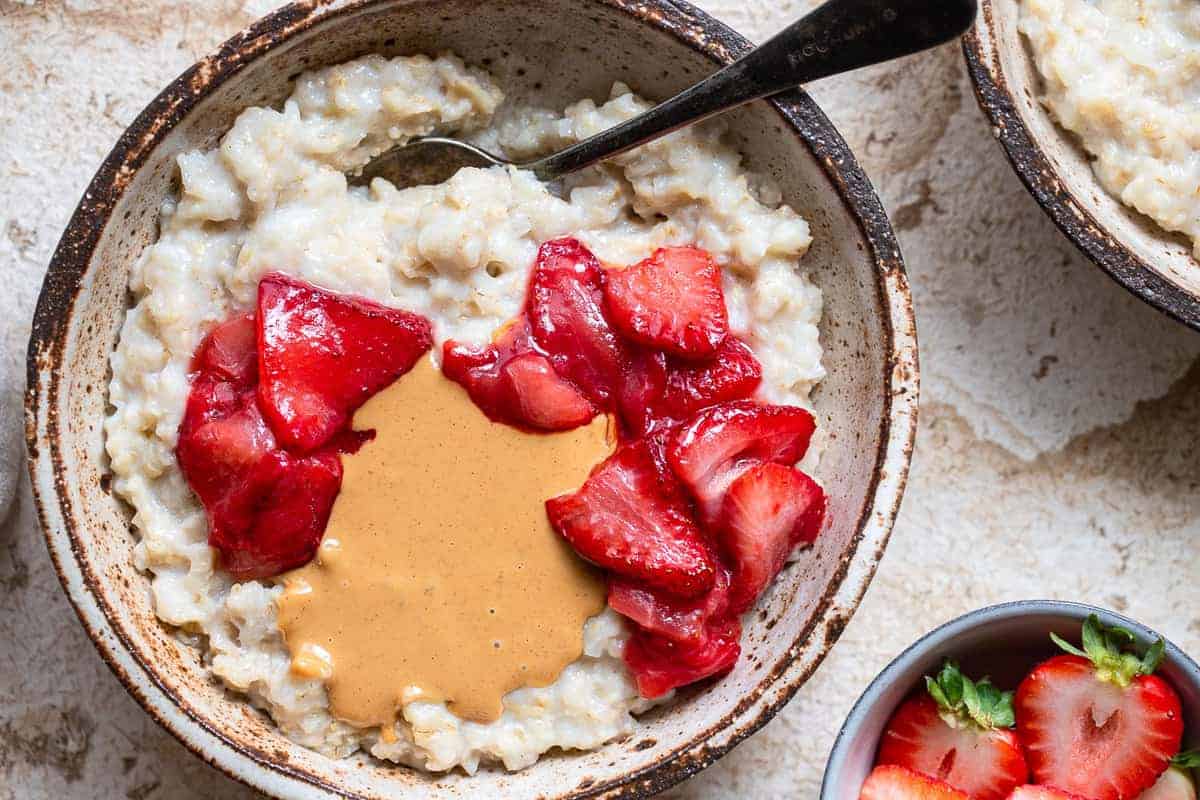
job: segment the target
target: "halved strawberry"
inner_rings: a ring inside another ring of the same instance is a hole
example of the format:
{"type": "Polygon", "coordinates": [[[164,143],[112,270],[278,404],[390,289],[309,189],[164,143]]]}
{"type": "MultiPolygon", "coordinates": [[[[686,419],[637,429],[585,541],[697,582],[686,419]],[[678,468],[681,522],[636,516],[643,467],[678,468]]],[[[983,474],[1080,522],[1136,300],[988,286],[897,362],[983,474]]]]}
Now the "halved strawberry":
{"type": "Polygon", "coordinates": [[[1094,614],[1084,623],[1082,651],[1052,634],[1053,640],[1070,654],[1053,657],[1037,666],[1019,685],[1015,701],[1017,728],[1036,782],[1095,800],[1131,800],[1154,784],[1179,749],[1183,726],[1181,703],[1177,694],[1164,680],[1152,674],[1162,660],[1165,645],[1160,638],[1141,658],[1128,650],[1134,643],[1133,634],[1122,628],[1104,626],[1094,614]]]}
{"type": "Polygon", "coordinates": [[[726,616],[729,608],[728,596],[730,581],[728,569],[719,565],[712,589],[707,593],[691,600],[681,600],[618,576],[610,576],[608,583],[608,603],[611,608],[650,632],[678,642],[697,643],[704,637],[710,620],[726,616]]]}
{"type": "Polygon", "coordinates": [[[556,371],[582,391],[595,405],[604,410],[613,410],[630,358],[629,347],[610,326],[603,310],[604,272],[595,256],[574,238],[563,238],[544,243],[539,250],[527,297],[527,312],[533,338],[540,350],[548,356],[556,371]]]}
{"type": "Polygon", "coordinates": [[[974,800],[1005,800],[1014,788],[1025,783],[1029,774],[1019,740],[1011,728],[1013,724],[1012,692],[1000,692],[986,679],[975,682],[964,676],[954,662],[947,660],[936,678],[926,678],[926,688],[903,702],[888,722],[880,742],[876,763],[898,765],[936,778],[966,793],[974,800]]]}
{"type": "Polygon", "coordinates": [[[868,776],[861,789],[859,800],[971,800],[968,795],[936,779],[899,766],[888,765],[876,767],[868,776]]]}
{"type": "Polygon", "coordinates": [[[704,636],[698,640],[685,642],[676,641],[637,627],[625,644],[624,661],[634,675],[640,695],[647,698],[659,697],[672,689],[723,673],[732,668],[740,654],[741,624],[735,616],[711,621],[705,627],[704,636]]]}
{"type": "Polygon", "coordinates": [[[699,596],[714,586],[716,561],[690,515],[686,501],[669,476],[662,473],[646,441],[640,440],[624,445],[594,469],[579,491],[547,500],[546,507],[551,524],[569,542],[581,557],[607,570],[684,599],[699,596]]]}
{"type": "Polygon", "coordinates": [[[723,500],[718,533],[721,548],[734,570],[729,600],[733,613],[740,614],[752,606],[762,592],[782,568],[789,554],[799,543],[814,541],[824,517],[825,499],[823,490],[808,476],[791,466],[769,462],[750,467],[730,484],[723,500]]]}
{"type": "Polygon", "coordinates": [[[733,481],[750,467],[763,462],[793,464],[803,456],[816,427],[811,413],[797,407],[766,405],[748,401],[736,401],[710,407],[698,413],[678,434],[668,453],[668,460],[673,470],[695,498],[699,508],[701,521],[708,526],[716,526],[726,490],[733,481]]]}
{"type": "Polygon", "coordinates": [[[358,297],[336,294],[280,273],[267,274],[259,283],[258,297],[259,400],[264,414],[282,445],[305,453],[326,444],[368,398],[407,372],[432,345],[431,327],[425,318],[358,297]]]}
{"type": "Polygon", "coordinates": [[[1060,791],[1051,787],[1032,785],[1026,785],[1015,788],[1006,800],[1086,800],[1086,798],[1060,791]]]}
{"type": "Polygon", "coordinates": [[[547,357],[535,351],[529,337],[527,320],[522,316],[512,323],[496,342],[483,348],[476,348],[448,341],[443,344],[443,371],[447,377],[463,386],[475,404],[492,420],[510,425],[550,431],[566,430],[585,424],[595,416],[597,410],[572,384],[558,375],[547,357]]]}
{"type": "Polygon", "coordinates": [[[1197,794],[1191,770],[1200,767],[1200,751],[1188,751],[1172,758],[1171,765],[1158,779],[1153,786],[1140,796],[1138,800],[1196,800],[1197,794]]]}
{"type": "Polygon", "coordinates": [[[691,247],[669,247],[657,250],[648,258],[630,267],[610,270],[604,287],[607,309],[614,326],[629,340],[684,358],[707,358],[715,352],[728,334],[728,317],[723,293],[721,271],[706,251],[691,247]]]}

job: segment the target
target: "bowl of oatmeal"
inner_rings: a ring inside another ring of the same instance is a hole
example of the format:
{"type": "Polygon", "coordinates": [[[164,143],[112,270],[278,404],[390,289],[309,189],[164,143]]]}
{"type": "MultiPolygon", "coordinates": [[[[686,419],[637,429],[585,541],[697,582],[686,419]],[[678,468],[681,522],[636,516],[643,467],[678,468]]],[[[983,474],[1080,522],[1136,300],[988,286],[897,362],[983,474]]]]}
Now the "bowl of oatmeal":
{"type": "Polygon", "coordinates": [[[760,726],[799,689],[835,641],[870,579],[899,504],[914,435],[917,374],[913,318],[899,252],[880,205],[841,139],[806,95],[794,93],[681,132],[572,177],[558,194],[519,170],[464,170],[437,187],[349,186],[346,177],[391,144],[433,132],[464,136],[516,158],[547,151],[624,120],[749,49],[746,41],[701,13],[672,4],[373,1],[285,9],[263,20],[171,84],[126,132],[90,186],[53,259],[34,322],[27,407],[31,471],[47,541],[66,590],[102,655],[142,706],[197,754],[235,777],[275,796],[646,796],[702,769],[760,726]]]}
{"type": "Polygon", "coordinates": [[[984,0],[975,28],[964,38],[964,50],[978,98],[1018,175],[1064,233],[1114,279],[1145,301],[1194,328],[1200,328],[1200,122],[1196,110],[1200,92],[1200,11],[1187,0],[1154,0],[1136,3],[1102,0],[984,0]]]}

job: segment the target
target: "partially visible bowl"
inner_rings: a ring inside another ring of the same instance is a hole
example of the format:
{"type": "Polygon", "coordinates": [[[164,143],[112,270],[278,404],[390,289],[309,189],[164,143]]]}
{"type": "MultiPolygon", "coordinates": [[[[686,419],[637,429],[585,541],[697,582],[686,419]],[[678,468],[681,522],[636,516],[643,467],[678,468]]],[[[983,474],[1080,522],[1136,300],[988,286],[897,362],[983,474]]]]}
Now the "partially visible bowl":
{"type": "MultiPolygon", "coordinates": [[[[956,659],[969,676],[987,675],[1002,689],[1014,688],[1033,665],[1060,652],[1048,637],[1052,631],[1070,642],[1079,642],[1084,619],[1095,613],[1105,625],[1118,625],[1132,631],[1141,649],[1161,638],[1155,631],[1124,616],[1097,607],[1065,601],[1037,600],[1000,604],[971,612],[926,634],[897,657],[873,680],[850,712],[837,737],[828,760],[820,800],[857,800],[862,784],[872,769],[878,743],[887,722],[905,697],[920,686],[923,676],[935,674],[945,658],[956,659]]],[[[1174,644],[1167,642],[1164,660],[1157,673],[1169,681],[1181,697],[1185,721],[1184,750],[1200,744],[1200,666],[1174,644]]]]}
{"type": "Polygon", "coordinates": [[[587,754],[549,755],[526,771],[433,776],[355,756],[338,762],[286,740],[267,718],[208,678],[195,649],[181,642],[154,616],[147,577],[133,565],[128,512],[109,491],[101,422],[105,415],[109,360],[125,314],[130,266],[155,235],[160,203],[174,191],[176,155],[194,148],[210,148],[246,106],[280,104],[298,73],[375,51],[390,55],[451,50],[490,70],[511,98],[558,107],[585,96],[601,100],[618,79],[648,98],[665,98],[747,51],[751,45],[735,32],[678,0],[319,0],[286,6],[238,35],[173,82],[131,125],[97,173],[67,229],[49,268],[33,324],[28,360],[27,437],[34,488],[46,540],[65,589],[100,653],[144,708],[200,757],[252,786],[279,797],[644,797],[700,771],[764,724],[803,684],[838,638],[874,573],[900,502],[916,430],[917,356],[911,301],[898,246],[881,204],[837,131],[801,91],[745,107],[729,117],[730,133],[752,169],[771,175],[787,201],[809,220],[816,240],[803,265],[824,292],[826,312],[821,331],[829,377],[813,397],[821,422],[831,434],[818,474],[830,491],[830,524],[810,555],[784,573],[748,623],[741,662],[730,675],[645,716],[635,736],[587,754]]]}
{"type": "Polygon", "coordinates": [[[1016,172],[1045,211],[1071,241],[1121,285],[1150,304],[1191,327],[1200,330],[1200,265],[1193,256],[1191,244],[1182,236],[1169,233],[1110,194],[1096,178],[1087,155],[1075,136],[1058,126],[1040,101],[1040,78],[1027,43],[1018,30],[1019,0],[982,0],[974,28],[964,36],[963,49],[979,103],[993,122],[993,129],[1016,172]]]}

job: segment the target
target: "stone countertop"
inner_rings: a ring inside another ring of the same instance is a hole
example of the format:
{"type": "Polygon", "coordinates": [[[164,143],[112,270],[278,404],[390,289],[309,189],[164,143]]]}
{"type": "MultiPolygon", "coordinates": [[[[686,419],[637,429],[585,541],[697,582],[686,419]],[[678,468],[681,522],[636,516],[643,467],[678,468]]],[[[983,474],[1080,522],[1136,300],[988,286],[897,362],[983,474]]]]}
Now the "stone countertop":
{"type": "MultiPolygon", "coordinates": [[[[921,342],[923,401],[919,439],[906,500],[886,555],[864,602],[821,669],[776,719],[717,764],[667,795],[674,798],[815,798],[833,736],[856,697],[878,670],[911,640],[950,617],[988,603],[1032,597],[1057,597],[1107,605],[1156,627],[1186,650],[1200,653],[1200,599],[1194,553],[1200,534],[1200,336],[1172,323],[1112,283],[1062,237],[1015,178],[974,99],[959,48],[955,44],[904,61],[816,84],[811,90],[856,151],[895,221],[913,285],[921,342]]],[[[7,297],[0,335],[0,423],[7,453],[19,452],[10,432],[20,401],[23,356],[36,289],[60,233],[90,176],[119,133],[161,87],[216,44],[276,5],[269,0],[0,0],[0,275],[7,297]]],[[[0,530],[0,799],[254,797],[253,793],[199,762],[150,720],[105,668],[68,607],[37,531],[27,486],[21,486],[0,530]]],[[[757,41],[803,13],[816,0],[699,0],[698,4],[757,41]]]]}

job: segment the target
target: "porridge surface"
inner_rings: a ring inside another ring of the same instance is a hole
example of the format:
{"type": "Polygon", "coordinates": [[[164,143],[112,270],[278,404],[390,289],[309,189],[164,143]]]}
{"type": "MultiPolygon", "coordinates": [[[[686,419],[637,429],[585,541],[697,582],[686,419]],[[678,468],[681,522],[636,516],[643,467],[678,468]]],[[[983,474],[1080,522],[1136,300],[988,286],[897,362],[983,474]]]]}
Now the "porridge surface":
{"type": "Polygon", "coordinates": [[[152,573],[155,609],[163,621],[204,637],[205,661],[224,683],[267,711],[289,738],[332,756],[345,756],[361,748],[379,757],[431,770],[476,769],[484,761],[520,769],[551,747],[587,749],[630,730],[650,702],[639,696],[620,659],[625,633],[620,617],[607,608],[584,625],[584,654],[547,687],[518,689],[506,696],[502,718],[490,724],[462,721],[437,702],[409,702],[393,730],[353,727],[330,717],[324,683],[294,675],[274,610],[281,587],[268,582],[233,583],[214,563],[204,511],[192,495],[175,461],[174,446],[188,391],[189,360],[204,334],[221,320],[252,308],[258,279],[277,269],[335,291],[353,293],[425,315],[433,322],[436,354],[445,338],[481,344],[520,309],[529,272],[539,243],[562,235],[576,235],[605,262],[631,264],[663,245],[695,244],[710,251],[722,266],[732,329],[750,342],[764,369],[763,396],[770,401],[806,405],[809,390],[824,376],[817,333],[821,294],[795,267],[811,241],[806,221],[779,203],[778,192],[741,172],[737,153],[722,143],[717,125],[692,127],[571,178],[566,200],[551,195],[533,176],[519,171],[466,169],[442,185],[400,190],[378,179],[368,188],[348,188],[344,175],[396,141],[433,132],[466,134],[515,158],[555,148],[629,118],[648,105],[619,84],[603,106],[584,100],[563,111],[501,107],[502,95],[489,77],[451,56],[386,59],[372,56],[302,76],[282,110],[248,108],[214,150],[180,155],[181,193],[164,209],[160,237],[135,263],[129,284],[135,298],[112,359],[111,416],[105,424],[116,489],[134,508],[137,564],[152,573]]]}
{"type": "Polygon", "coordinates": [[[1103,185],[1126,204],[1155,220],[1163,228],[1185,234],[1193,241],[1195,255],[1200,259],[1200,3],[1190,0],[1022,0],[1020,28],[1028,38],[1045,85],[1044,102],[1062,126],[1078,135],[1093,159],[1094,171],[1103,185]]]}

